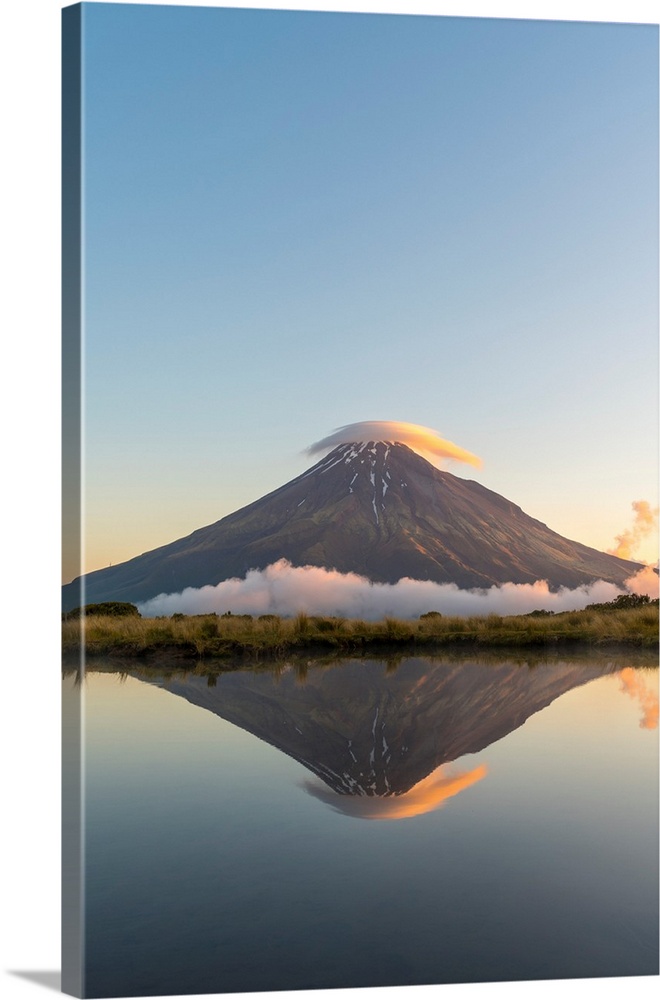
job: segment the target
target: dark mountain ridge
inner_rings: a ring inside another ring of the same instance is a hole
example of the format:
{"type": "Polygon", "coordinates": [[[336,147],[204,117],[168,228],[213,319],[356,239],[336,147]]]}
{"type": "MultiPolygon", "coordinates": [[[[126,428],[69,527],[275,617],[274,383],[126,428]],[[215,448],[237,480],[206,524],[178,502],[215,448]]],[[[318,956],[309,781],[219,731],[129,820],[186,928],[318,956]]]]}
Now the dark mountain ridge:
{"type": "Polygon", "coordinates": [[[375,582],[393,583],[404,577],[455,584],[462,588],[486,588],[507,582],[524,583],[546,580],[551,588],[574,587],[600,579],[622,586],[641,566],[567,539],[523,512],[519,506],[479,484],[439,470],[402,443],[372,442],[340,445],[303,474],[251,504],[190,535],[115,566],[93,572],[63,587],[64,610],[86,603],[113,600],[140,603],[161,594],[216,584],[285,559],[295,566],[311,565],[361,575],[375,582]]]}

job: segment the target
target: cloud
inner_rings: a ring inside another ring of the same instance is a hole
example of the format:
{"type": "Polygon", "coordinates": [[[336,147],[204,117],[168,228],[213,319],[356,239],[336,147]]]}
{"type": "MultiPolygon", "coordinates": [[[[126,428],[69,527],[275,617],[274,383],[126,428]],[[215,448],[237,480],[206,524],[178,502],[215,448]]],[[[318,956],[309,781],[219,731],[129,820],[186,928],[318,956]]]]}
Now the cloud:
{"type": "Polygon", "coordinates": [[[624,582],[628,590],[633,593],[646,595],[653,599],[658,598],[660,591],[660,581],[657,571],[651,566],[646,566],[624,582]]]}
{"type": "Polygon", "coordinates": [[[434,430],[415,424],[391,421],[366,421],[347,425],[337,429],[329,436],[311,445],[307,450],[307,454],[311,455],[328,450],[342,444],[359,443],[373,441],[383,441],[403,443],[416,451],[440,458],[445,458],[470,464],[478,468],[483,463],[479,457],[444,439],[434,430]]]}
{"type": "Polygon", "coordinates": [[[626,559],[633,559],[636,551],[640,543],[650,536],[657,524],[659,508],[652,508],[648,501],[641,500],[632,502],[632,507],[635,512],[633,527],[616,536],[616,546],[612,549],[608,550],[610,554],[626,559]]]}
{"type": "Polygon", "coordinates": [[[192,614],[232,612],[236,613],[293,615],[300,611],[322,615],[335,615],[367,620],[379,620],[388,615],[410,620],[432,609],[448,615],[524,614],[539,609],[555,611],[577,610],[589,604],[611,601],[622,593],[622,589],[601,580],[576,588],[551,591],[546,581],[524,584],[507,583],[482,590],[461,590],[454,584],[442,584],[405,578],[394,584],[374,583],[353,573],[346,574],[313,566],[294,567],[283,559],[262,570],[250,570],[244,579],[233,578],[199,589],[187,588],[181,593],[160,595],[140,605],[140,611],[146,617],[176,613],[192,614]]]}

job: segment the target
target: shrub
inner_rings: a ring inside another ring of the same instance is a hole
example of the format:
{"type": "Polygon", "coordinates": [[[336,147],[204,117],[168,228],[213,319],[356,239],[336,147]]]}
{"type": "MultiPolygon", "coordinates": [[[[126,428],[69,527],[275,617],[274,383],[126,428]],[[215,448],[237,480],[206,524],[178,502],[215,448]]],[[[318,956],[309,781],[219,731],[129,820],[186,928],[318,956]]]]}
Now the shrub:
{"type": "Polygon", "coordinates": [[[158,645],[172,641],[172,633],[169,626],[155,625],[157,626],[152,626],[147,629],[144,637],[146,645],[158,645]]]}
{"type": "Polygon", "coordinates": [[[121,617],[122,616],[134,616],[141,617],[136,605],[126,602],[101,602],[103,603],[91,604],[76,608],[64,614],[66,618],[93,615],[100,615],[121,617]]]}
{"type": "Polygon", "coordinates": [[[400,639],[412,637],[412,632],[409,625],[406,622],[387,616],[384,619],[384,624],[386,636],[390,639],[400,639]]]}
{"type": "Polygon", "coordinates": [[[311,618],[311,622],[318,632],[331,632],[340,629],[344,623],[344,619],[336,617],[324,617],[316,616],[311,618]]]}
{"type": "Polygon", "coordinates": [[[658,599],[651,601],[648,595],[628,594],[622,594],[610,602],[588,605],[584,610],[607,611],[612,611],[637,608],[648,605],[658,605],[658,599]]]}
{"type": "Polygon", "coordinates": [[[308,615],[304,612],[300,612],[295,616],[293,624],[295,634],[300,636],[308,634],[310,622],[308,615]]]}
{"type": "Polygon", "coordinates": [[[332,631],[333,627],[332,621],[329,619],[317,616],[313,616],[310,620],[315,629],[320,632],[327,632],[332,631]]]}
{"type": "Polygon", "coordinates": [[[218,634],[218,623],[214,620],[209,619],[202,622],[199,627],[199,633],[201,637],[207,639],[216,637],[218,634]]]}

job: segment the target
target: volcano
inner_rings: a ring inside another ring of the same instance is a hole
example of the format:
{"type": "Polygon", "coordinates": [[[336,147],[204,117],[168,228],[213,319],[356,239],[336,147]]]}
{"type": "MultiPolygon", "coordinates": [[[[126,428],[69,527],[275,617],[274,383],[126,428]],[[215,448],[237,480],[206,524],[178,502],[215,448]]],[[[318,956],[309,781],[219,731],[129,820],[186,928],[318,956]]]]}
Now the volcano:
{"type": "Polygon", "coordinates": [[[520,727],[529,718],[572,689],[616,671],[615,666],[583,658],[562,660],[533,667],[510,661],[475,661],[469,658],[436,657],[432,663],[422,658],[405,658],[391,671],[383,660],[338,660],[330,666],[312,666],[301,677],[289,663],[278,672],[231,671],[210,679],[190,674],[161,677],[138,675],[140,682],[152,683],[242,728],[302,764],[327,787],[309,786],[307,791],[336,808],[355,815],[369,815],[368,799],[385,799],[382,818],[387,818],[387,799],[392,806],[441,766],[482,751],[520,727]]]}
{"type": "Polygon", "coordinates": [[[574,588],[600,579],[620,586],[642,567],[637,563],[613,556],[565,538],[523,512],[519,506],[477,483],[440,471],[402,442],[374,441],[340,445],[300,476],[251,504],[190,535],[115,566],[93,572],[63,587],[63,608],[67,610],[84,603],[107,601],[143,602],[158,595],[216,584],[231,577],[242,578],[250,569],[263,569],[283,558],[295,566],[310,565],[363,576],[374,582],[393,583],[403,578],[455,584],[462,589],[485,588],[508,582],[523,584],[545,579],[551,588],[574,588]]]}

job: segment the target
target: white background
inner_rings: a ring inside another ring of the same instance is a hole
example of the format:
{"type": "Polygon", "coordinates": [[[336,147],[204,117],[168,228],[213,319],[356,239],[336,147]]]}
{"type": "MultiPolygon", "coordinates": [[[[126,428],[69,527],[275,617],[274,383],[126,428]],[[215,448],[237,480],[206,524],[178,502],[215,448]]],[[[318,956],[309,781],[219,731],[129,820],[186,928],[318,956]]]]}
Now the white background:
{"type": "MultiPolygon", "coordinates": [[[[1,993],[10,999],[49,996],[41,985],[14,972],[59,970],[59,764],[59,58],[60,0],[14,0],[3,5],[0,39],[3,149],[0,159],[2,206],[2,352],[0,356],[0,400],[3,432],[0,458],[3,519],[0,535],[0,607],[4,625],[2,671],[3,792],[0,963],[1,993]]],[[[297,2],[224,3],[228,6],[501,16],[658,23],[657,4],[646,0],[621,2],[594,0],[506,2],[384,2],[297,2]]],[[[444,1000],[551,998],[559,991],[578,990],[584,999],[655,996],[657,978],[442,987],[444,1000]]],[[[435,986],[387,990],[391,997],[429,997],[439,992],[435,986]]],[[[382,990],[334,992],[361,1000],[381,994],[382,990]]]]}

